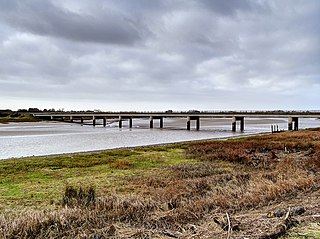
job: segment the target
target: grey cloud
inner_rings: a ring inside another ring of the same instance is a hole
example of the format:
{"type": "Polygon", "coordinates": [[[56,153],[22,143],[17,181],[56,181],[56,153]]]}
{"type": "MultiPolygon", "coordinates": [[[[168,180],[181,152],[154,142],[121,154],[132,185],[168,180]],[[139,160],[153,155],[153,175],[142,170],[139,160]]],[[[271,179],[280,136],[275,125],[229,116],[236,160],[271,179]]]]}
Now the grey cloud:
{"type": "Polygon", "coordinates": [[[252,10],[254,6],[258,6],[257,1],[245,0],[222,0],[224,1],[216,0],[203,0],[201,1],[197,1],[198,3],[203,5],[205,7],[210,9],[216,13],[224,15],[232,15],[237,11],[248,11],[252,10]]]}
{"type": "Polygon", "coordinates": [[[302,108],[318,107],[315,102],[319,102],[320,78],[320,32],[316,25],[319,20],[318,12],[320,5],[318,1],[289,1],[285,0],[273,1],[217,1],[196,0],[159,1],[139,0],[79,1],[75,0],[47,1],[0,1],[0,77],[0,102],[6,102],[12,96],[24,101],[59,102],[63,102],[67,105],[75,104],[73,108],[86,108],[96,104],[95,108],[114,107],[114,110],[130,110],[138,107],[147,110],[154,110],[155,106],[166,109],[171,107],[182,108],[219,109],[223,108],[236,109],[287,108],[293,105],[302,108]]]}
{"type": "Polygon", "coordinates": [[[143,29],[140,29],[135,20],[128,17],[112,9],[105,9],[105,11],[94,13],[90,12],[81,14],[69,11],[58,7],[48,1],[20,1],[14,1],[10,4],[5,4],[6,0],[1,2],[2,9],[0,15],[8,24],[23,31],[46,36],[51,36],[68,39],[73,41],[105,43],[130,45],[140,40],[143,29]]]}

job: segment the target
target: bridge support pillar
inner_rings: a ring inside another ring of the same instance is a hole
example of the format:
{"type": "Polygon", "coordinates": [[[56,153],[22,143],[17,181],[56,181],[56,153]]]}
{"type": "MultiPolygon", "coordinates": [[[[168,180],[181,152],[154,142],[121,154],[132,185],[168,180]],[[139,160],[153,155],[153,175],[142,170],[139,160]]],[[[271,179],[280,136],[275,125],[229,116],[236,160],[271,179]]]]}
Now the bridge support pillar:
{"type": "Polygon", "coordinates": [[[129,120],[129,128],[132,128],[133,124],[132,117],[130,117],[129,120]]]}
{"type": "Polygon", "coordinates": [[[241,117],[240,120],[240,131],[244,131],[244,117],[241,117]]]}
{"type": "Polygon", "coordinates": [[[232,131],[235,132],[236,132],[236,117],[232,117],[232,131]]]}
{"type": "Polygon", "coordinates": [[[70,122],[73,123],[73,116],[70,116],[70,122]]]}
{"type": "Polygon", "coordinates": [[[83,124],[84,120],[83,122],[83,117],[80,118],[81,124],[83,124]]]}
{"type": "Polygon", "coordinates": [[[106,127],[106,117],[104,117],[103,120],[103,127],[106,127]]]}
{"type": "Polygon", "coordinates": [[[123,117],[119,116],[119,128],[122,128],[122,118],[123,117]]]}
{"type": "Polygon", "coordinates": [[[53,116],[51,116],[50,119],[53,120],[53,116]]]}
{"type": "Polygon", "coordinates": [[[187,120],[187,130],[190,130],[191,128],[190,118],[188,115],[187,120]]]}
{"type": "Polygon", "coordinates": [[[294,126],[294,130],[297,131],[299,128],[298,124],[299,118],[297,117],[293,117],[294,126]]]}
{"type": "Polygon", "coordinates": [[[288,117],[288,130],[290,131],[294,128],[292,127],[293,125],[293,118],[292,117],[288,117]]]}
{"type": "Polygon", "coordinates": [[[238,121],[240,121],[240,130],[243,131],[244,131],[244,117],[239,116],[235,117],[237,116],[233,116],[232,119],[232,131],[235,132],[236,132],[237,122],[238,121]]]}
{"type": "Polygon", "coordinates": [[[163,126],[163,117],[160,117],[160,127],[162,130],[163,126]]]}
{"type": "Polygon", "coordinates": [[[196,120],[196,130],[198,130],[199,132],[200,128],[200,117],[197,117],[196,120]]]}
{"type": "Polygon", "coordinates": [[[95,116],[92,117],[93,125],[94,126],[96,126],[96,120],[95,116]]]}
{"type": "Polygon", "coordinates": [[[153,128],[153,117],[151,115],[149,121],[150,119],[150,128],[153,128]]]}

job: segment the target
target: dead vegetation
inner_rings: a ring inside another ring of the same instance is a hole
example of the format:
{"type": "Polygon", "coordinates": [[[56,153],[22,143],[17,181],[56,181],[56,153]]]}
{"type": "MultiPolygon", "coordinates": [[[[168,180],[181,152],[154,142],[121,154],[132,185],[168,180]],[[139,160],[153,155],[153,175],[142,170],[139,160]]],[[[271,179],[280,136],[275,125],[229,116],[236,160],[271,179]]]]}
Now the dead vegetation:
{"type": "MultiPolygon", "coordinates": [[[[168,173],[141,177],[137,179],[127,181],[131,193],[103,195],[97,197],[94,188],[87,189],[67,187],[62,200],[62,208],[53,212],[27,213],[19,218],[14,219],[4,218],[0,219],[0,236],[6,238],[105,238],[110,237],[121,238],[225,238],[232,233],[232,238],[240,238],[254,236],[251,238],[277,238],[285,233],[289,227],[295,226],[298,222],[288,212],[283,220],[284,214],[278,217],[268,217],[266,212],[262,211],[258,220],[261,225],[253,226],[248,225],[248,221],[240,217],[236,219],[237,215],[248,214],[248,210],[263,210],[268,207],[293,200],[319,191],[320,167],[320,130],[307,130],[305,131],[280,133],[273,135],[258,136],[239,140],[215,141],[189,144],[186,148],[186,159],[197,159],[199,163],[191,164],[181,164],[158,169],[168,173]],[[281,225],[281,220],[285,222],[285,228],[281,225]],[[227,211],[228,222],[225,216],[227,211]],[[270,225],[266,227],[263,223],[270,225]]],[[[124,159],[111,166],[114,168],[128,170],[131,164],[128,160],[124,159]]],[[[306,208],[310,207],[311,200],[308,205],[298,205],[306,208]]],[[[302,199],[298,204],[304,204],[302,199]]]]}

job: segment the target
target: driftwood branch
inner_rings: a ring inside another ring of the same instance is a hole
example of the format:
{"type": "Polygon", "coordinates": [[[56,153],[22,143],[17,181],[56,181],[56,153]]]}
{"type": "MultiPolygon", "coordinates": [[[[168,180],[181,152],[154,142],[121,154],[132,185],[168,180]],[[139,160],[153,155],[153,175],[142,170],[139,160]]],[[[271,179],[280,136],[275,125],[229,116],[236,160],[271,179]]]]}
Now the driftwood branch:
{"type": "Polygon", "coordinates": [[[231,226],[230,219],[228,213],[226,212],[227,219],[228,223],[228,227],[227,238],[228,239],[230,238],[231,226]]]}
{"type": "Polygon", "coordinates": [[[297,224],[297,221],[293,218],[290,215],[290,207],[288,211],[289,212],[287,212],[283,221],[283,222],[277,225],[272,233],[270,233],[264,234],[259,237],[259,239],[276,239],[285,234],[289,229],[297,224]]]}

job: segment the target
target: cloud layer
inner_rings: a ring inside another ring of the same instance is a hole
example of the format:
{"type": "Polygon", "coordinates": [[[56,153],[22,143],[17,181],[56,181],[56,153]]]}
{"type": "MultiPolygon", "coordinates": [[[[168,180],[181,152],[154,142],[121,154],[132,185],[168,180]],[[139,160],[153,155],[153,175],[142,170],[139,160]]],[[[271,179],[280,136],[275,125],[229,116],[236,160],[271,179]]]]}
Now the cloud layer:
{"type": "Polygon", "coordinates": [[[277,1],[229,0],[225,1],[207,0],[163,0],[159,1],[139,0],[78,1],[74,0],[54,1],[30,0],[0,0],[0,108],[24,108],[28,107],[51,108],[115,110],[215,109],[318,109],[320,82],[320,29],[316,26],[320,20],[320,3],[316,0],[283,0],[277,1]]]}

